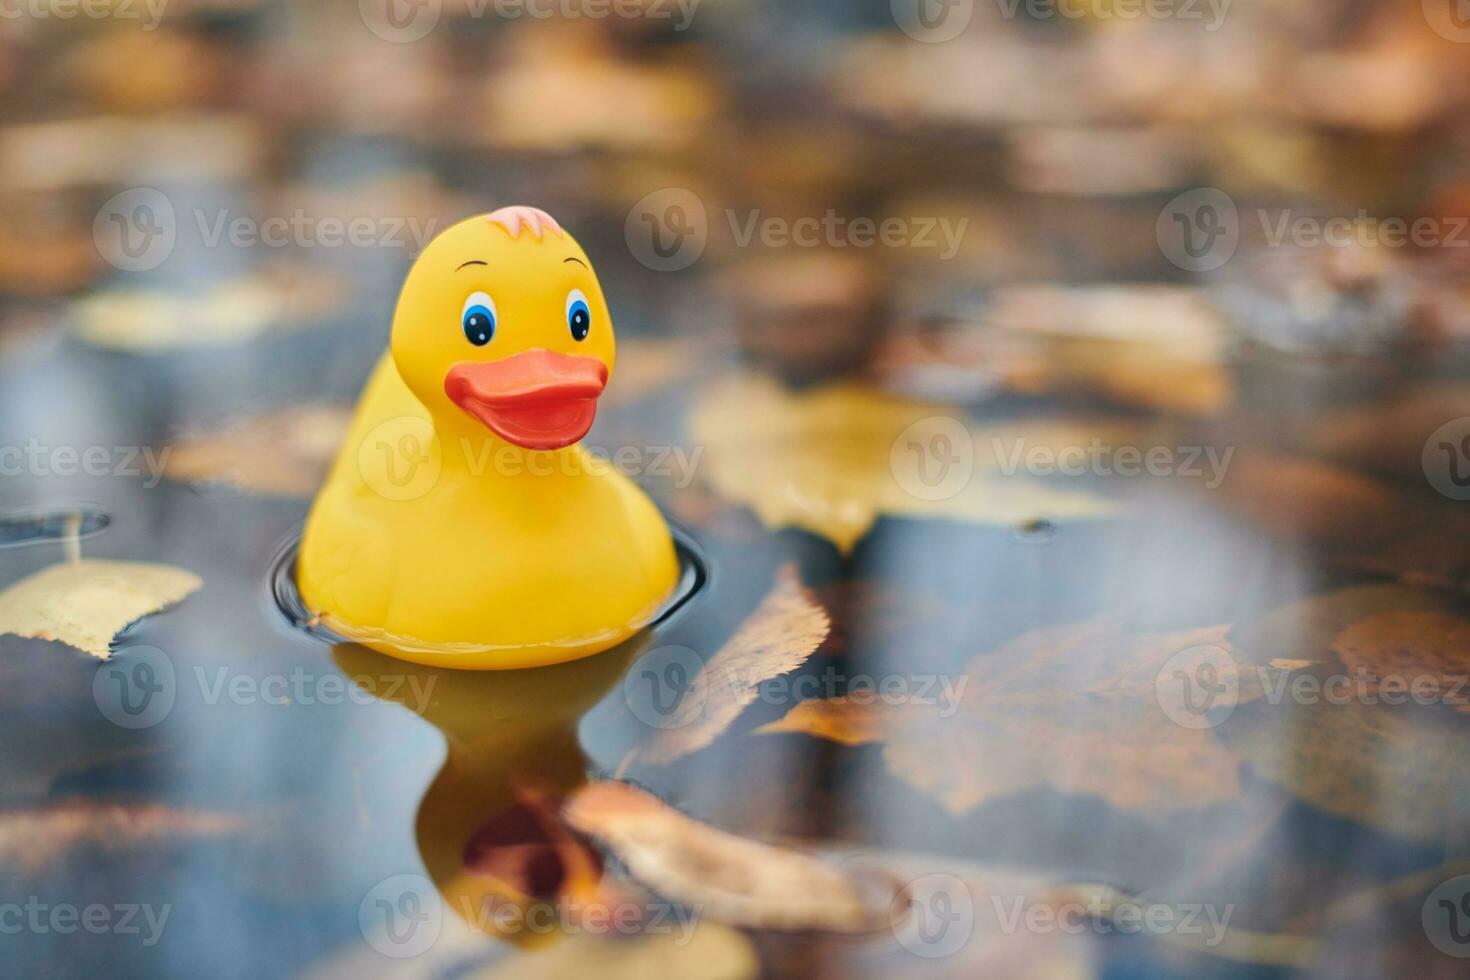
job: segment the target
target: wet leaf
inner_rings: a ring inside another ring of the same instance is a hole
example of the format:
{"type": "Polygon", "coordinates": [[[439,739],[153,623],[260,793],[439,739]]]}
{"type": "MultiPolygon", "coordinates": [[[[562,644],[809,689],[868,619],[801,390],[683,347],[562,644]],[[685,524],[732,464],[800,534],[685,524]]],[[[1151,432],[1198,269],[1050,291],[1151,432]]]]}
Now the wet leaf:
{"type": "Polygon", "coordinates": [[[231,837],[246,831],[251,823],[241,815],[180,810],[157,804],[115,804],[76,800],[30,809],[0,811],[0,863],[30,875],[44,870],[74,851],[86,849],[118,850],[201,839],[231,837]]]}
{"type": "Polygon", "coordinates": [[[866,535],[880,514],[959,520],[1011,527],[1035,519],[1096,518],[1111,514],[1113,506],[1098,496],[1003,472],[1017,451],[1088,445],[1094,437],[1114,445],[1137,444],[1137,429],[1122,431],[1109,423],[1089,425],[1062,420],[990,428],[968,427],[955,407],[899,398],[856,384],[832,384],[793,395],[771,378],[741,374],[713,386],[694,410],[690,423],[697,443],[708,447],[704,471],[719,494],[750,506],[769,528],[799,527],[828,538],[846,554],[866,535]],[[956,446],[948,428],[916,436],[916,452],[938,451],[934,470],[918,470],[928,459],[911,460],[908,446],[896,445],[910,426],[948,417],[966,433],[970,446],[956,446]],[[940,476],[943,490],[923,484],[923,476],[940,476]],[[972,450],[974,472],[964,473],[966,449],[972,450]]]}
{"type": "Polygon", "coordinates": [[[1470,732],[1416,706],[1392,707],[1351,698],[1334,703],[1325,699],[1291,709],[1275,724],[1230,725],[1229,742],[1258,775],[1322,810],[1403,838],[1429,843],[1442,841],[1461,824],[1470,808],[1470,732]]]}
{"type": "MultiPolygon", "coordinates": [[[[884,759],[890,771],[961,815],[993,799],[1048,785],[1063,791],[1094,796],[1146,816],[1225,801],[1238,796],[1237,758],[1206,729],[1176,723],[1184,691],[1171,680],[1175,670],[1191,672],[1208,658],[1233,657],[1224,625],[1173,634],[1127,634],[1108,618],[1034,630],[968,664],[958,710],[940,703],[854,703],[853,697],[801,704],[762,732],[800,731],[846,744],[885,743],[884,759]]],[[[1256,672],[1239,670],[1234,705],[1255,700],[1264,692],[1256,672]]]]}
{"type": "Polygon", "coordinates": [[[164,473],[171,479],[183,482],[226,484],[242,490],[282,496],[310,496],[320,485],[349,427],[352,409],[341,405],[307,404],[227,424],[221,428],[184,438],[170,447],[164,473]]]}
{"type": "Polygon", "coordinates": [[[104,660],[110,656],[110,646],[115,636],[135,621],[180,602],[202,585],[202,580],[191,572],[168,565],[109,561],[83,560],[50,566],[0,592],[0,633],[11,633],[25,637],[62,642],[104,660]]]}
{"type": "Polygon", "coordinates": [[[563,813],[571,826],[598,841],[625,864],[634,878],[664,897],[701,910],[712,919],[731,925],[790,930],[866,932],[887,921],[890,895],[875,902],[869,888],[834,866],[798,850],[771,846],[721,831],[679,813],[648,793],[624,783],[598,781],[577,792],[568,802],[563,813]]]}
{"type": "Polygon", "coordinates": [[[1462,712],[1470,712],[1470,639],[1470,621],[1445,612],[1384,612],[1363,620],[1342,632],[1333,640],[1332,647],[1347,668],[1368,678],[1374,690],[1386,691],[1393,684],[1393,696],[1428,692],[1429,696],[1453,704],[1462,712]]]}
{"type": "Polygon", "coordinates": [[[661,766],[710,745],[756,699],[759,683],[787,673],[802,665],[827,637],[831,627],[829,615],[800,582],[794,565],[782,567],[774,588],[728,640],[704,666],[682,698],[667,724],[647,746],[639,750],[640,759],[661,766]]]}

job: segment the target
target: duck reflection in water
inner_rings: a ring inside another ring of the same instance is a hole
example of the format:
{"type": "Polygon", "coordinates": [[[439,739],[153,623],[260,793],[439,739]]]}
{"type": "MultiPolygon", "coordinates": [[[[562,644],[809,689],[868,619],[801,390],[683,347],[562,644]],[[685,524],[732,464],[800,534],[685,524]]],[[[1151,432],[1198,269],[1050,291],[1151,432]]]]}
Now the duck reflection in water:
{"type": "Polygon", "coordinates": [[[597,859],[556,821],[545,804],[587,783],[588,760],[580,746],[577,730],[580,718],[619,684],[628,667],[647,643],[642,633],[601,655],[559,665],[528,670],[483,672],[433,668],[397,660],[352,643],[334,647],[334,661],[354,682],[375,696],[407,706],[440,729],[447,742],[447,759],[421,801],[416,820],[417,845],[428,872],[447,905],[474,929],[515,942],[531,942],[538,938],[523,928],[524,917],[504,914],[508,902],[522,913],[534,902],[583,903],[598,894],[600,869],[597,859]],[[426,700],[411,696],[411,691],[430,692],[426,700]]]}

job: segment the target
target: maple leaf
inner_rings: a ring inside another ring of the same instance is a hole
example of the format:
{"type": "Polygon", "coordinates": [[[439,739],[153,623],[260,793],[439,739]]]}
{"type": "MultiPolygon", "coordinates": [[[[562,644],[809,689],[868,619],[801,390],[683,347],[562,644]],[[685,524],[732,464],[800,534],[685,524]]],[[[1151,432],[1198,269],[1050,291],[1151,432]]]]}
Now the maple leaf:
{"type": "Polygon", "coordinates": [[[132,622],[176,604],[203,585],[195,574],[169,565],[91,560],[77,560],[48,567],[0,592],[0,632],[64,643],[104,660],[109,659],[111,641],[132,622]]]}
{"type": "MultiPolygon", "coordinates": [[[[1191,672],[1208,660],[1221,660],[1228,668],[1234,657],[1223,625],[1170,634],[1126,634],[1111,617],[1037,629],[969,662],[960,712],[947,719],[932,705],[911,702],[855,704],[850,697],[806,702],[760,732],[800,731],[846,744],[883,743],[888,770],[961,814],[994,799],[1042,786],[1099,797],[1120,808],[1146,815],[1226,801],[1238,796],[1237,758],[1204,727],[1177,724],[1180,690],[1174,671],[1191,672]]],[[[1257,699],[1264,691],[1258,672],[1240,671],[1234,678],[1230,707],[1257,699]]]]}
{"type": "Polygon", "coordinates": [[[1058,489],[1042,481],[1004,473],[1013,449],[1085,447],[1095,438],[1112,445],[1142,445],[1137,428],[1116,423],[1086,424],[1057,420],[983,428],[962,424],[954,407],[898,398],[858,384],[833,384],[797,394],[788,393],[772,378],[741,374],[712,386],[692,413],[691,424],[697,443],[708,447],[705,472],[720,495],[748,505],[769,528],[799,527],[827,538],[846,554],[866,535],[880,514],[949,519],[1004,526],[1022,525],[1038,519],[1099,518],[1114,512],[1111,503],[1083,491],[1058,489]],[[900,443],[907,430],[937,421],[946,427],[916,437],[915,452],[939,451],[944,490],[933,492],[915,483],[923,474],[908,472],[923,462],[900,443]],[[956,447],[947,429],[960,425],[970,445],[956,447]],[[967,459],[974,471],[963,472],[967,459]]]}

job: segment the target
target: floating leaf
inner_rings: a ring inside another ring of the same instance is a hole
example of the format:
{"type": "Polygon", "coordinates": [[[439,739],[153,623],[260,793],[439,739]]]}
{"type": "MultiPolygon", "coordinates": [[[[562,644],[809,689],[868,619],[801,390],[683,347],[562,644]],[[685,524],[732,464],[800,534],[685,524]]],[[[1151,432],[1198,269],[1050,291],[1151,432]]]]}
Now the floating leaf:
{"type": "Polygon", "coordinates": [[[320,404],[309,404],[231,423],[215,431],[198,434],[175,443],[168,450],[165,474],[171,479],[183,482],[218,482],[248,491],[285,496],[309,496],[318,489],[347,432],[351,419],[350,407],[320,404]]]}
{"type": "Polygon", "coordinates": [[[709,447],[704,471],[721,495],[749,505],[768,527],[800,527],[828,538],[846,554],[864,537],[880,514],[962,520],[1010,527],[1040,518],[1097,518],[1113,512],[1113,505],[1093,495],[1002,472],[1017,450],[1087,447],[1094,438],[1113,445],[1139,445],[1137,428],[1055,421],[989,428],[968,428],[956,419],[970,445],[957,447],[947,430],[919,437],[918,451],[940,450],[942,470],[956,485],[937,493],[908,479],[907,447],[899,446],[897,465],[894,446],[911,426],[962,415],[954,407],[898,398],[858,384],[835,384],[792,395],[770,378],[742,374],[711,387],[690,418],[696,442],[709,447]],[[964,473],[965,449],[972,450],[974,472],[964,473]]]}
{"type": "Polygon", "coordinates": [[[755,842],[711,827],[679,813],[649,794],[622,782],[598,782],[581,789],[568,801],[563,813],[571,826],[603,844],[625,864],[635,879],[667,898],[702,910],[707,915],[726,924],[777,929],[863,932],[887,923],[890,895],[875,903],[870,890],[836,867],[800,851],[755,842]]]}
{"type": "MultiPolygon", "coordinates": [[[[1116,806],[1146,815],[1229,800],[1238,795],[1237,760],[1207,729],[1176,724],[1170,699],[1178,696],[1174,685],[1158,682],[1166,664],[1188,671],[1211,657],[1233,657],[1224,625],[1173,634],[1126,634],[1109,618],[1033,630],[968,665],[958,711],[949,718],[941,704],[856,702],[850,697],[800,704],[781,720],[760,730],[765,733],[799,731],[851,745],[883,741],[888,770],[961,814],[995,798],[1046,785],[1103,799],[1116,806]]],[[[1233,704],[1249,703],[1264,694],[1259,673],[1239,670],[1233,704]]]]}
{"type": "Polygon", "coordinates": [[[0,592],[0,632],[65,643],[104,660],[110,656],[110,645],[115,636],[133,622],[180,602],[203,584],[195,574],[169,565],[106,561],[84,560],[51,566],[0,592]]]}
{"type": "Polygon", "coordinates": [[[668,724],[638,755],[653,765],[663,765],[710,745],[756,697],[759,683],[795,670],[822,644],[830,630],[830,618],[824,609],[801,584],[793,564],[781,568],[774,588],[700,671],[674,711],[668,724]]]}

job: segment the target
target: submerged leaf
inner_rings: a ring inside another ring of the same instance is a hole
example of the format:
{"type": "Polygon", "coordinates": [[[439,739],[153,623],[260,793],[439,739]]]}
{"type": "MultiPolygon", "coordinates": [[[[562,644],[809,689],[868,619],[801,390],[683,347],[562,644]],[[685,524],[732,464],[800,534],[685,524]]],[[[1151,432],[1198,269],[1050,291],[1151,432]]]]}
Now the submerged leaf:
{"type": "Polygon", "coordinates": [[[759,376],[737,376],[714,386],[693,413],[691,423],[697,443],[708,446],[706,471],[718,493],[748,505],[769,528],[799,527],[830,539],[844,554],[866,535],[880,514],[959,520],[1010,527],[1037,519],[1098,518],[1115,509],[1105,500],[1083,491],[1059,489],[1043,481],[1003,474],[1020,450],[1086,447],[1095,438],[1116,445],[1139,445],[1137,429],[1057,421],[981,429],[958,421],[955,407],[898,398],[857,384],[836,384],[793,395],[772,379],[759,376]],[[934,431],[915,436],[911,448],[900,441],[911,426],[938,424],[934,431]],[[952,431],[969,444],[957,446],[952,431]]]}
{"type": "Polygon", "coordinates": [[[1398,708],[1351,699],[1334,703],[1324,700],[1292,709],[1278,725],[1260,723],[1231,727],[1229,743],[1259,775],[1322,810],[1404,838],[1428,843],[1443,841],[1470,814],[1470,733],[1412,706],[1398,708]]]}
{"type": "Polygon", "coordinates": [[[801,851],[764,844],[721,831],[679,813],[651,795],[624,783],[599,781],[580,790],[568,802],[563,813],[572,827],[602,843],[627,866],[633,877],[662,896],[702,910],[708,916],[726,924],[776,929],[864,932],[887,923],[891,893],[876,903],[868,888],[838,868],[801,851]]]}
{"type": "Polygon", "coordinates": [[[802,665],[826,638],[831,628],[828,613],[800,583],[794,565],[782,567],[774,588],[697,675],[671,717],[669,724],[638,755],[653,765],[663,765],[710,745],[756,698],[759,683],[787,673],[802,665]]]}
{"type": "Polygon", "coordinates": [[[110,656],[110,645],[115,636],[133,622],[177,603],[202,586],[202,579],[190,572],[169,565],[89,560],[53,565],[0,592],[0,632],[62,642],[104,660],[110,656]]]}
{"type": "MultiPolygon", "coordinates": [[[[1232,658],[1224,625],[1175,634],[1126,634],[1109,618],[1034,630],[969,663],[959,711],[949,718],[939,705],[856,703],[850,698],[802,704],[761,732],[799,731],[851,745],[882,741],[888,770],[961,814],[993,799],[1048,785],[1066,792],[1091,795],[1146,816],[1225,801],[1238,796],[1237,759],[1204,728],[1177,724],[1176,685],[1168,682],[1175,668],[1188,671],[1210,658],[1232,658]]],[[[1231,704],[1253,701],[1264,693],[1257,673],[1239,671],[1231,704]]]]}

